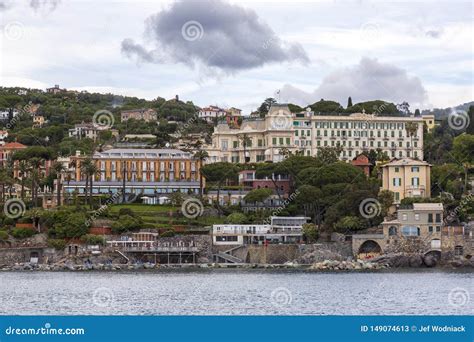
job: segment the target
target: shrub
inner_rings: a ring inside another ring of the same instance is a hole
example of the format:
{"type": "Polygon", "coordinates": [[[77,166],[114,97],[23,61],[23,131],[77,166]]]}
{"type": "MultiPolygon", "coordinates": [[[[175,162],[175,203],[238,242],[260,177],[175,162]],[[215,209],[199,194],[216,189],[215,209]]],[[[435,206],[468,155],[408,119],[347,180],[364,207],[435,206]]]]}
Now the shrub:
{"type": "Polygon", "coordinates": [[[122,216],[128,215],[129,216],[135,217],[135,213],[132,209],[128,208],[120,208],[118,214],[119,217],[122,216]]]}
{"type": "Polygon", "coordinates": [[[86,234],[81,237],[81,240],[85,243],[91,245],[105,245],[105,240],[103,236],[96,235],[92,234],[86,234]]]}
{"type": "Polygon", "coordinates": [[[116,234],[120,234],[125,232],[132,231],[140,229],[143,223],[141,219],[140,218],[136,218],[129,215],[123,215],[125,216],[120,216],[119,219],[112,224],[112,232],[116,234]]]}
{"type": "Polygon", "coordinates": [[[47,241],[49,247],[54,248],[57,250],[63,250],[66,246],[66,241],[63,239],[48,239],[48,243],[47,241]]]}
{"type": "Polygon", "coordinates": [[[8,240],[9,236],[9,234],[5,231],[0,231],[0,241],[4,241],[8,240]]]}
{"type": "Polygon", "coordinates": [[[230,224],[243,224],[247,222],[248,222],[247,216],[245,214],[237,212],[235,212],[229,215],[228,215],[225,221],[230,224]]]}
{"type": "Polygon", "coordinates": [[[22,239],[31,237],[32,236],[36,233],[35,231],[31,229],[19,228],[15,228],[12,232],[12,236],[18,239],[22,239]]]}
{"type": "Polygon", "coordinates": [[[173,237],[175,236],[175,232],[173,230],[169,230],[165,232],[164,231],[161,235],[160,233],[160,237],[173,237]]]}

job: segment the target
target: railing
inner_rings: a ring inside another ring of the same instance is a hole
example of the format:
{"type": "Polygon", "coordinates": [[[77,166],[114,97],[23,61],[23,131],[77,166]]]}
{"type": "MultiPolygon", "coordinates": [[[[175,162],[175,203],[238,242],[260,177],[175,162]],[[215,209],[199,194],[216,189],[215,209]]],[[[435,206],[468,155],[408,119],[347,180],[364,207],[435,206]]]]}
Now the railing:
{"type": "Polygon", "coordinates": [[[139,246],[141,247],[136,246],[132,247],[132,246],[123,246],[118,247],[114,247],[118,250],[129,252],[197,252],[199,251],[197,247],[174,247],[154,246],[147,247],[143,246],[139,246]]]}

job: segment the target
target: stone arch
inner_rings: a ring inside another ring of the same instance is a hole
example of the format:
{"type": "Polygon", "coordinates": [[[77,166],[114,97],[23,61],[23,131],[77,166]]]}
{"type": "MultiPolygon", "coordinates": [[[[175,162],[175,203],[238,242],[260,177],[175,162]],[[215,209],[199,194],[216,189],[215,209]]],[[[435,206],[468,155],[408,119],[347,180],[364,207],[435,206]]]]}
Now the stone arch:
{"type": "Polygon", "coordinates": [[[378,243],[373,240],[365,240],[360,246],[358,252],[359,254],[363,253],[368,254],[368,253],[375,254],[380,254],[382,251],[381,247],[378,243]]]}

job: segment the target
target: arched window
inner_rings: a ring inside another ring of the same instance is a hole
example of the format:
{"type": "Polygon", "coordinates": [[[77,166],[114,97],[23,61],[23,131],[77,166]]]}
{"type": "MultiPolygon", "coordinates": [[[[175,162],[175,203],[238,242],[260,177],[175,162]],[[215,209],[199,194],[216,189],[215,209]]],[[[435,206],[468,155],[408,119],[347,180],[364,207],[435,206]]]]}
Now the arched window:
{"type": "Polygon", "coordinates": [[[397,235],[397,228],[396,226],[392,226],[390,227],[389,228],[389,236],[392,236],[397,235]]]}
{"type": "Polygon", "coordinates": [[[463,246],[457,245],[459,246],[455,246],[454,250],[454,254],[457,256],[462,256],[463,254],[463,246]]]}

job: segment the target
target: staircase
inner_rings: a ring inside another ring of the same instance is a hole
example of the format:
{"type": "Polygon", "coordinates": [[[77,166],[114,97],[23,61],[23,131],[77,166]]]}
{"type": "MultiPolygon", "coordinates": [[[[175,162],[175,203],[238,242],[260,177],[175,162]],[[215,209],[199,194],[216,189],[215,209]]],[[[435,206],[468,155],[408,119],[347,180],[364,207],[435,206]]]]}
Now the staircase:
{"type": "Polygon", "coordinates": [[[116,252],[121,255],[121,256],[127,260],[128,263],[130,260],[126,255],[119,250],[115,250],[115,252],[116,252]]]}
{"type": "Polygon", "coordinates": [[[217,257],[217,262],[218,260],[218,258],[224,259],[226,262],[235,263],[243,263],[243,261],[239,258],[229,254],[221,252],[220,252],[216,254],[215,253],[215,257],[217,257]]]}

